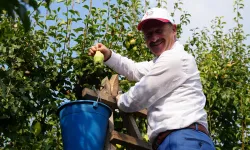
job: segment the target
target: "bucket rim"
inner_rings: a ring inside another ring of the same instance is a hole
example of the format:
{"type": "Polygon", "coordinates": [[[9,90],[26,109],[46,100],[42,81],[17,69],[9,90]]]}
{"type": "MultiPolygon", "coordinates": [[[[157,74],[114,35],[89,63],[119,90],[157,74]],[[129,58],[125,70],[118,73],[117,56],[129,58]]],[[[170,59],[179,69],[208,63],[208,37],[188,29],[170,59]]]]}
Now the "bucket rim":
{"type": "Polygon", "coordinates": [[[92,103],[97,102],[98,104],[99,106],[99,104],[102,105],[110,110],[110,116],[112,113],[112,109],[107,105],[101,102],[94,100],[76,100],[74,101],[66,102],[60,105],[57,110],[56,114],[59,116],[60,111],[65,107],[71,105],[81,103],[79,104],[84,103],[92,103]]]}

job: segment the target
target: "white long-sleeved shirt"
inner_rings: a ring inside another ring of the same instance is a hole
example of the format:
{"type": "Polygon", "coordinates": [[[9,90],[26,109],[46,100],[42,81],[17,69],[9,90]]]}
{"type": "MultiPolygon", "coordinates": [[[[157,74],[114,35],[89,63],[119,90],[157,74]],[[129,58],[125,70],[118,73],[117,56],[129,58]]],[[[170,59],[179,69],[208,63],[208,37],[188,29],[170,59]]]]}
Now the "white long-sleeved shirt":
{"type": "Polygon", "coordinates": [[[177,41],[171,49],[165,51],[158,57],[151,61],[137,63],[116,53],[112,52],[111,58],[104,63],[120,74],[126,76],[129,80],[138,81],[129,91],[121,95],[117,105],[123,112],[135,112],[147,108],[148,114],[147,113],[148,125],[148,134],[150,141],[153,141],[159,133],[167,130],[178,129],[186,127],[195,122],[198,122],[207,128],[207,114],[204,108],[206,100],[203,92],[198,69],[194,57],[186,52],[181,44],[177,41]]]}

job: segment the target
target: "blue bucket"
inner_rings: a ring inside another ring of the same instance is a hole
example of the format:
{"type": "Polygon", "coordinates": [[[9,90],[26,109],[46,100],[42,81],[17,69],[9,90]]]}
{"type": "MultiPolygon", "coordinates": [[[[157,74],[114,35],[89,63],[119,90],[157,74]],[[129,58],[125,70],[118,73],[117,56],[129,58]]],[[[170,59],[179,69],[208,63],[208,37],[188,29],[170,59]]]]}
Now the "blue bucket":
{"type": "Polygon", "coordinates": [[[89,100],[78,100],[63,104],[58,109],[60,119],[60,123],[62,134],[63,144],[64,150],[103,150],[107,133],[108,123],[109,118],[112,112],[110,108],[106,105],[100,102],[89,100]]]}

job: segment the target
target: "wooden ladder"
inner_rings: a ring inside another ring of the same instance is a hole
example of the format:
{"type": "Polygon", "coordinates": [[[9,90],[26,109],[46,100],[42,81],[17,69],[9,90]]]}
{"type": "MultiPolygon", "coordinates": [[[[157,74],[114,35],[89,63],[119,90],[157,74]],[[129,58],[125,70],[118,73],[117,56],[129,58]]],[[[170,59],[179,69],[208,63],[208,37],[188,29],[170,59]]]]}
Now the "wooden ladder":
{"type": "Polygon", "coordinates": [[[125,113],[119,110],[119,112],[121,115],[123,120],[123,124],[124,126],[127,130],[127,134],[121,133],[117,131],[114,130],[114,118],[115,120],[113,113],[117,108],[118,110],[115,98],[117,96],[119,88],[119,82],[118,75],[116,74],[109,79],[107,77],[102,80],[101,85],[102,88],[97,92],[93,90],[86,88],[82,91],[82,95],[84,99],[97,100],[99,94],[100,101],[105,104],[109,106],[112,110],[113,111],[111,116],[109,119],[109,125],[108,132],[106,138],[105,146],[104,150],[116,150],[116,146],[114,145],[118,144],[122,145],[126,147],[126,150],[151,150],[152,148],[151,143],[144,141],[139,129],[136,123],[134,116],[137,117],[142,117],[146,118],[147,116],[147,110],[145,109],[138,112],[132,113],[125,113]]]}

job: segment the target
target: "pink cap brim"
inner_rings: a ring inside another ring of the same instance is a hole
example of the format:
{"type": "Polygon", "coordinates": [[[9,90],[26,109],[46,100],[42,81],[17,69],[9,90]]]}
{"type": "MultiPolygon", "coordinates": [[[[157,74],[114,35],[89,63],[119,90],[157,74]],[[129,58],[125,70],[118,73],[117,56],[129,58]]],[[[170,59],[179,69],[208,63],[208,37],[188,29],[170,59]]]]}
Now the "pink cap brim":
{"type": "Polygon", "coordinates": [[[137,29],[140,31],[142,27],[147,21],[152,20],[157,20],[167,23],[172,21],[166,20],[168,19],[156,18],[150,18],[145,20],[144,20],[138,24],[137,29]]]}

